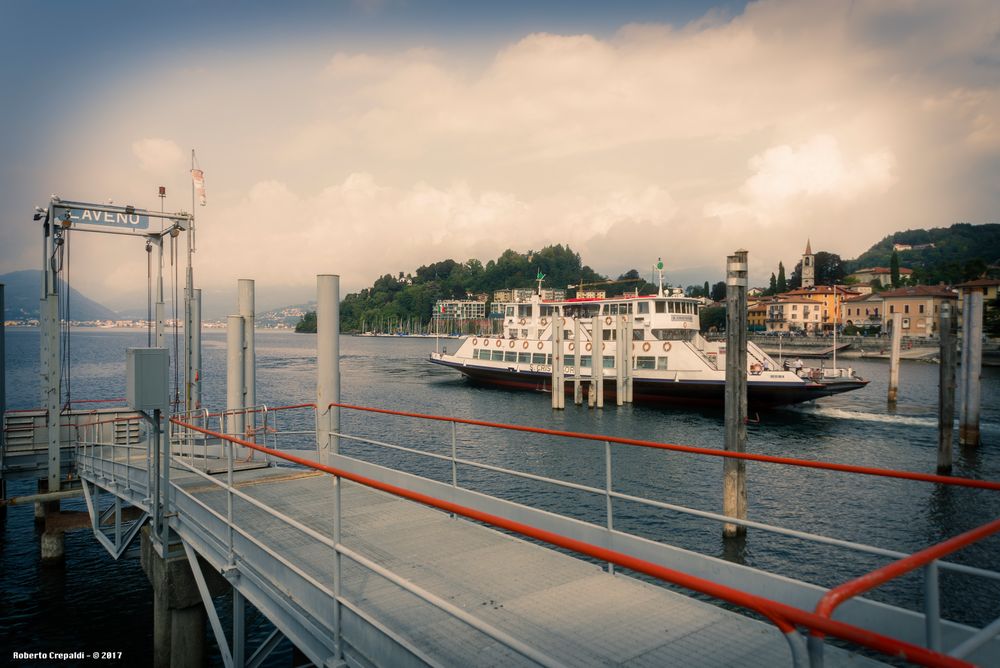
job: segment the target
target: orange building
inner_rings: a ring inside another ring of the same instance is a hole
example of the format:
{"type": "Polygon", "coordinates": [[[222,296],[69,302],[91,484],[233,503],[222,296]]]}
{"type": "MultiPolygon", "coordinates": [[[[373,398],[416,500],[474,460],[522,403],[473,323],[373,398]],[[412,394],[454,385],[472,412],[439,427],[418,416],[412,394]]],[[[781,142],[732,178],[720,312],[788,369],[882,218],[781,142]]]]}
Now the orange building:
{"type": "Polygon", "coordinates": [[[816,286],[811,288],[801,288],[779,295],[784,299],[805,299],[821,303],[819,331],[832,332],[835,324],[842,325],[845,321],[843,315],[843,303],[847,300],[860,296],[859,292],[844,286],[816,286]]]}

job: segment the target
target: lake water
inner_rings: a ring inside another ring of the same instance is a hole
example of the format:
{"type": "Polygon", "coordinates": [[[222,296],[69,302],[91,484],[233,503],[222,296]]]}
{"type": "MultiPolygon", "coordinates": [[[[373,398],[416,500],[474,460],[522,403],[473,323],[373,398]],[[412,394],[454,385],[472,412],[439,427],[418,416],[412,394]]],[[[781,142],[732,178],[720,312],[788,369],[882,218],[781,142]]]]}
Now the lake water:
{"type": "MultiPolygon", "coordinates": [[[[151,652],[151,592],[134,551],[115,563],[86,530],[67,533],[65,569],[43,569],[38,562],[38,538],[29,505],[9,508],[0,536],[0,647],[8,651],[124,651],[129,664],[147,662],[151,652]]],[[[347,403],[715,448],[723,447],[722,410],[612,405],[598,411],[569,404],[564,411],[551,411],[548,395],[475,387],[454,372],[426,362],[435,340],[345,337],[341,340],[342,398],[347,403]]],[[[749,463],[748,498],[750,519],[911,552],[1000,516],[1000,493],[749,463]]],[[[748,450],[754,452],[933,473],[936,461],[937,365],[903,362],[899,403],[891,412],[885,403],[888,362],[852,360],[859,374],[873,381],[861,390],[802,406],[761,413],[759,423],[748,426],[748,450]]],[[[830,587],[885,563],[879,559],[752,530],[738,550],[725,547],[717,523],[622,503],[615,505],[615,527],[830,587]]],[[[711,511],[721,510],[721,460],[623,445],[613,447],[613,484],[617,490],[711,511]]],[[[458,428],[458,452],[463,457],[596,486],[603,486],[603,447],[599,444],[463,427],[458,428]]],[[[257,331],[258,401],[274,407],[315,400],[315,336],[257,331]]],[[[73,399],[124,397],[125,348],[145,345],[145,331],[81,329],[73,332],[71,377],[73,399]]],[[[604,522],[604,500],[523,480],[504,479],[460,469],[460,481],[474,488],[596,522],[604,522]]],[[[955,446],[955,475],[1000,481],[1000,369],[983,369],[982,447],[970,450],[955,446]]],[[[446,454],[451,447],[450,426],[344,411],[343,430],[446,454]]],[[[28,408],[39,405],[37,330],[7,330],[7,407],[28,408]]],[[[945,617],[979,625],[997,616],[1000,585],[943,573],[942,610],[945,617]]],[[[208,329],[203,338],[204,396],[207,407],[221,407],[225,396],[225,333],[208,329]]],[[[345,451],[443,480],[451,471],[422,459],[346,444],[345,451]]],[[[922,581],[914,575],[882,587],[871,597],[910,607],[920,606],[922,581]]],[[[1000,538],[994,537],[955,555],[954,561],[996,569],[1000,564],[1000,538]]],[[[33,481],[9,484],[9,495],[32,493],[33,481]]],[[[263,634],[264,621],[252,619],[250,633],[263,634]]],[[[287,652],[274,658],[274,665],[287,665],[287,652]]],[[[64,502],[64,508],[83,509],[82,501],[64,502]]]]}

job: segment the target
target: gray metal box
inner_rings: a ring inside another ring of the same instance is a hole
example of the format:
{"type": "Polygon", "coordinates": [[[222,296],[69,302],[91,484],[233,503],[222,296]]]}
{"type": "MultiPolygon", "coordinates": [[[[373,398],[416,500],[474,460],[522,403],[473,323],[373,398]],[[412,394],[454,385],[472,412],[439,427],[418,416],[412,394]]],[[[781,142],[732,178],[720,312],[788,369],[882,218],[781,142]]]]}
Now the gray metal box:
{"type": "Polygon", "coordinates": [[[169,356],[167,348],[127,348],[127,385],[126,398],[128,406],[135,410],[149,411],[160,409],[164,411],[168,410],[169,382],[169,356]]]}

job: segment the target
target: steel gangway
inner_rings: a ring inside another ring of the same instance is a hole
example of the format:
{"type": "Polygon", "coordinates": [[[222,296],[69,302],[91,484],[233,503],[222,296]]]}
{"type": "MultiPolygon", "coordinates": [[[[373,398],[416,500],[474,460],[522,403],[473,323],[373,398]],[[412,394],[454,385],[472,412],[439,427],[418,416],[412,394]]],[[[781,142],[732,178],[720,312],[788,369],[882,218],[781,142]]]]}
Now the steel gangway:
{"type": "Polygon", "coordinates": [[[770,466],[804,467],[848,475],[899,478],[917,484],[958,485],[1000,492],[1000,483],[776,457],[333,403],[244,409],[236,423],[233,412],[177,414],[168,426],[137,415],[95,420],[76,429],[75,462],[98,539],[117,559],[149,518],[142,557],[187,562],[225,666],[258,666],[284,636],[315,665],[652,665],[875,665],[888,656],[927,666],[996,665],[1000,662],[1000,620],[976,628],[940,618],[940,574],[999,581],[1000,573],[947,560],[952,553],[1000,531],[1000,518],[912,555],[624,493],[613,486],[612,453],[617,448],[650,448],[665,456],[737,457],[770,466]],[[831,589],[691,551],[616,528],[613,504],[625,501],[666,513],[681,513],[882,558],[885,566],[831,589]],[[460,444],[484,434],[509,440],[537,436],[566,440],[604,452],[604,486],[547,476],[460,456],[460,444]],[[466,483],[484,474],[503,476],[510,491],[526,480],[590,495],[603,510],[603,518],[582,518],[540,508],[466,483]],[[923,609],[911,610],[875,601],[861,594],[912,571],[923,572],[923,609]],[[435,449],[396,442],[378,432],[352,433],[340,427],[340,412],[363,414],[367,420],[400,420],[413,426],[385,433],[434,434],[435,449]],[[243,620],[247,602],[273,623],[274,630],[250,649],[243,620]],[[232,629],[224,628],[216,606],[220,584],[233,592],[232,629]],[[414,473],[392,463],[395,457],[420,458],[438,467],[435,475],[414,473]],[[114,434],[142,432],[139,439],[114,438],[114,434]],[[108,428],[107,423],[126,422],[129,428],[108,428]]]}

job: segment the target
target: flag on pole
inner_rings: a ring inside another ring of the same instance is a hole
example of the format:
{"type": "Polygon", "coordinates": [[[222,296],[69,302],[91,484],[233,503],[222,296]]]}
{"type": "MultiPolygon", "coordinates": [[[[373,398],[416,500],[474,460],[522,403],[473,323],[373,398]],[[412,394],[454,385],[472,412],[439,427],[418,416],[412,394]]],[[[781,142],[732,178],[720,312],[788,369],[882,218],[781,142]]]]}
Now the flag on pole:
{"type": "Polygon", "coordinates": [[[205,187],[204,174],[202,169],[191,169],[191,174],[194,188],[200,205],[206,207],[207,201],[205,187]]]}

